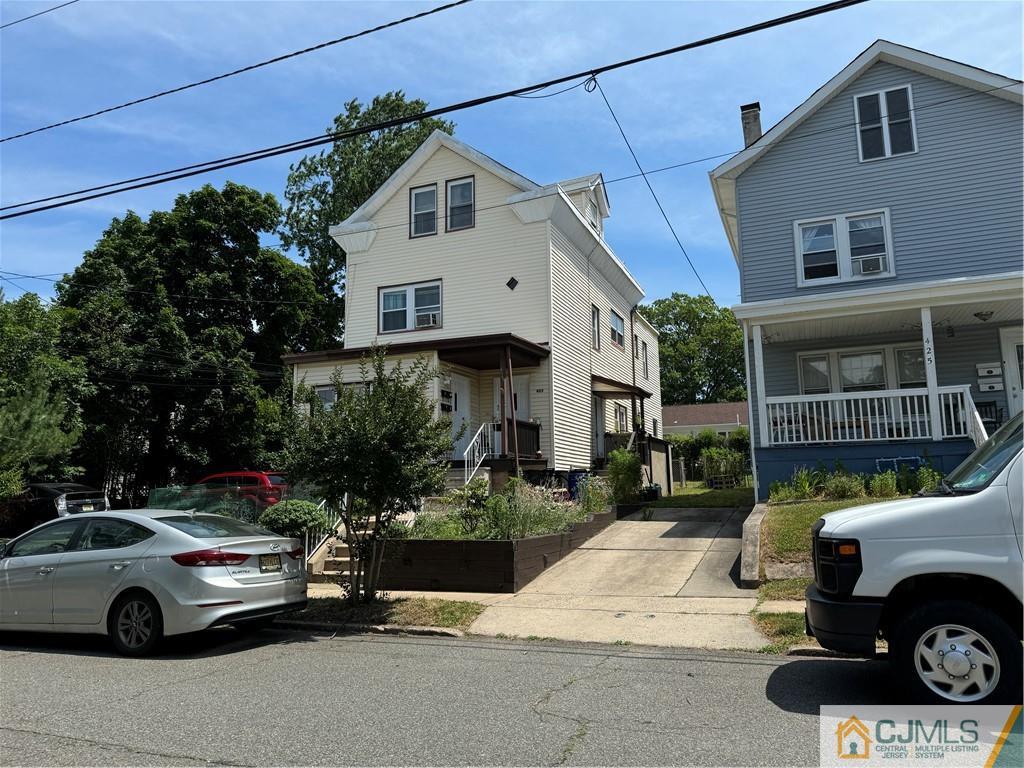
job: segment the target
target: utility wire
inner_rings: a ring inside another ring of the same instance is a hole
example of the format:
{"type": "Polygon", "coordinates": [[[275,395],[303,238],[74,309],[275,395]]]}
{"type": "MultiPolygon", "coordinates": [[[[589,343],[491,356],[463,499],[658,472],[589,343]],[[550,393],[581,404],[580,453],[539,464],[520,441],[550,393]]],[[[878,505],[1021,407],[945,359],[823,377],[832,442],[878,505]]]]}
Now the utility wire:
{"type": "MultiPolygon", "coordinates": [[[[687,43],[542,82],[460,102],[454,104],[369,125],[267,148],[139,178],[138,182],[26,210],[0,216],[0,220],[22,216],[141,188],[152,186],[213,171],[335,142],[341,140],[479,106],[518,95],[529,94],[545,88],[611,71],[791,23],[863,3],[868,0],[836,0],[822,5],[687,43]]],[[[55,197],[69,197],[80,193],[67,193],[55,197]]],[[[122,183],[103,185],[110,188],[122,183]]]]}
{"type": "Polygon", "coordinates": [[[0,25],[0,30],[5,29],[9,27],[49,13],[76,3],[80,0],[70,0],[64,3],[24,17],[15,20],[4,24],[0,25]]]}
{"type": "MultiPolygon", "coordinates": [[[[682,243],[651,183],[628,139],[621,124],[603,90],[598,79],[594,77],[592,81],[602,98],[621,135],[623,140],[656,204],[664,220],[672,234],[678,246],[705,293],[710,297],[711,294],[682,243]]],[[[587,90],[592,90],[589,85],[587,90]]]]}
{"type": "Polygon", "coordinates": [[[225,79],[270,65],[391,28],[466,4],[473,0],[459,0],[441,6],[338,38],[224,73],[153,94],[72,118],[1,138],[0,143],[32,135],[49,130],[89,119],[204,85],[225,79]]]}

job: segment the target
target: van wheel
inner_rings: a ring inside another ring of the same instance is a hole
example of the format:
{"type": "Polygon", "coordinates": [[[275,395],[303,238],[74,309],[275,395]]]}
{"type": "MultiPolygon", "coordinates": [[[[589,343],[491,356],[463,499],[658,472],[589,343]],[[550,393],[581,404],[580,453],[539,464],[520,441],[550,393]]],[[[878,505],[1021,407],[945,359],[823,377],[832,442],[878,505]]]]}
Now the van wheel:
{"type": "Polygon", "coordinates": [[[1019,699],[1022,670],[1021,644],[1012,629],[999,616],[977,605],[957,600],[942,600],[927,603],[912,612],[896,626],[892,636],[891,660],[916,700],[961,703],[1011,703],[1019,699]]]}
{"type": "Polygon", "coordinates": [[[163,637],[162,615],[157,602],[152,596],[143,592],[131,592],[118,599],[111,611],[108,632],[115,650],[122,655],[133,656],[143,656],[152,652],[163,637]]]}

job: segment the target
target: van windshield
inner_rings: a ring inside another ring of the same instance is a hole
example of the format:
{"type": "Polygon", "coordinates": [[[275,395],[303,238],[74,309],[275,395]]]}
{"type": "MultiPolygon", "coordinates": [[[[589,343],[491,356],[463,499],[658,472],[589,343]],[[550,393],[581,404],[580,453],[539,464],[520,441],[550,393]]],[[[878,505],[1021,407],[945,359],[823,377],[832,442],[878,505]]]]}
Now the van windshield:
{"type": "Polygon", "coordinates": [[[997,431],[971,455],[945,478],[945,486],[955,492],[972,492],[980,490],[987,485],[1002,471],[1021,449],[1022,443],[1022,421],[1024,414],[1018,414],[997,431]]]}

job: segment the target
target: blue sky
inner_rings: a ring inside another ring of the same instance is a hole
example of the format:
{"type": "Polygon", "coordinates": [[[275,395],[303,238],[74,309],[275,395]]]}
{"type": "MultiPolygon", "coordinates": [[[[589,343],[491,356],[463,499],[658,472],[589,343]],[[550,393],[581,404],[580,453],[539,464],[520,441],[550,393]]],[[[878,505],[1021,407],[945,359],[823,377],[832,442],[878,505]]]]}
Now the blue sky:
{"type": "MultiPolygon", "coordinates": [[[[811,6],[793,2],[476,2],[470,5],[211,85],[39,135],[0,144],[0,201],[9,204],[316,135],[325,129],[346,100],[398,89],[438,106],[664,48],[811,6]]],[[[735,150],[741,145],[738,105],[759,100],[767,129],[879,37],[1019,78],[1021,74],[1021,2],[895,2],[875,0],[861,6],[603,75],[601,82],[645,168],[653,168],[735,150]]],[[[0,133],[7,135],[212,75],[400,17],[433,5],[403,2],[112,2],[86,0],[0,32],[0,133]]],[[[551,99],[510,99],[454,115],[457,136],[536,181],[546,183],[600,170],[608,180],[636,172],[598,93],[577,89],[551,99]]],[[[207,182],[220,186],[227,178],[282,197],[289,165],[295,154],[0,223],[0,269],[29,274],[62,273],[73,269],[115,215],[170,208],[176,195],[207,182]]],[[[612,213],[605,235],[653,300],[676,291],[696,293],[700,290],[640,178],[609,185],[612,213]]],[[[738,301],[738,279],[707,180],[712,161],[652,176],[652,182],[691,257],[716,300],[728,306],[738,301]]],[[[57,4],[58,0],[0,2],[3,23],[57,4]]],[[[19,286],[52,296],[50,283],[19,279],[19,286]]],[[[8,298],[22,290],[4,282],[8,298]]]]}

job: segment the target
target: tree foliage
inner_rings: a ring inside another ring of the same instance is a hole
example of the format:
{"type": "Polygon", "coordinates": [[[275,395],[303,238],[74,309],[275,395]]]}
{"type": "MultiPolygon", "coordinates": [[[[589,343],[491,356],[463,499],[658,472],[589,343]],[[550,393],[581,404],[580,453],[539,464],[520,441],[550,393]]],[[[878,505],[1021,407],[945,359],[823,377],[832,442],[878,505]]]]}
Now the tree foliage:
{"type": "Polygon", "coordinates": [[[438,372],[422,360],[409,365],[385,363],[385,349],[376,347],[361,363],[362,386],[343,385],[339,371],[331,379],[338,399],[330,409],[324,407],[320,398],[304,387],[298,389],[298,400],[310,413],[300,421],[284,457],[290,482],[305,481],[318,487],[330,505],[341,510],[351,561],[351,600],[375,600],[384,548],[391,525],[398,515],[418,509],[420,500],[443,489],[453,442],[451,419],[435,417],[435,404],[425,393],[438,372]]]}
{"type": "MultiPolygon", "coordinates": [[[[326,150],[306,156],[290,167],[285,193],[287,208],[280,236],[286,247],[294,246],[306,260],[313,274],[317,291],[327,300],[316,320],[315,345],[321,348],[337,345],[341,338],[344,319],[344,287],[346,255],[328,234],[330,226],[340,223],[361,206],[435,130],[453,133],[455,123],[436,119],[428,119],[337,141],[326,150]]],[[[344,112],[336,116],[328,134],[367,126],[421,112],[428,108],[427,102],[417,99],[407,99],[401,90],[376,96],[368,106],[354,99],[345,104],[344,112]]]]}
{"type": "Polygon", "coordinates": [[[260,246],[260,234],[275,232],[283,212],[273,196],[229,182],[220,191],[208,185],[177,198],[171,211],[155,211],[145,220],[131,212],[113,222],[75,271],[58,285],[58,295],[66,320],[62,337],[63,349],[84,356],[93,387],[82,404],[86,428],[77,455],[88,481],[129,502],[141,501],[151,487],[192,481],[205,470],[253,467],[265,463],[275,431],[272,422],[283,414],[277,392],[283,377],[280,354],[306,346],[308,321],[319,302],[309,271],[274,249],[260,246]]]}
{"type": "Polygon", "coordinates": [[[662,401],[666,404],[739,401],[745,398],[745,385],[742,330],[728,308],[719,307],[709,295],[693,296],[674,292],[669,298],[659,299],[641,309],[643,314],[659,332],[659,345],[662,401]]]}

